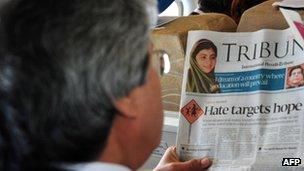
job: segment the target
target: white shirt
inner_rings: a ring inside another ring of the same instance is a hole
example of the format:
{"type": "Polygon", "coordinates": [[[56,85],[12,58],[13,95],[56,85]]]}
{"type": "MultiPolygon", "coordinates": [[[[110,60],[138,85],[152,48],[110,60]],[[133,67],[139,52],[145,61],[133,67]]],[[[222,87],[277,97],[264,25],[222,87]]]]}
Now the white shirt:
{"type": "Polygon", "coordinates": [[[84,163],[71,165],[66,165],[63,167],[69,170],[76,171],[131,171],[130,169],[125,166],[117,164],[108,163],[100,162],[92,162],[88,163],[84,163]]]}

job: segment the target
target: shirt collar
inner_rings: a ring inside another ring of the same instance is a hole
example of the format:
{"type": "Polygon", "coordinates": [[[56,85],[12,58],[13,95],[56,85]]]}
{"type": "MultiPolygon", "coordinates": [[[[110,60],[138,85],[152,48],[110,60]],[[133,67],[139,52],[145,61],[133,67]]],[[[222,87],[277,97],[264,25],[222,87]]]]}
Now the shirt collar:
{"type": "Polygon", "coordinates": [[[130,169],[125,166],[117,164],[110,163],[98,162],[92,162],[88,163],[83,163],[68,165],[64,165],[64,168],[69,170],[76,171],[109,171],[107,170],[116,171],[131,171],[130,169]]]}

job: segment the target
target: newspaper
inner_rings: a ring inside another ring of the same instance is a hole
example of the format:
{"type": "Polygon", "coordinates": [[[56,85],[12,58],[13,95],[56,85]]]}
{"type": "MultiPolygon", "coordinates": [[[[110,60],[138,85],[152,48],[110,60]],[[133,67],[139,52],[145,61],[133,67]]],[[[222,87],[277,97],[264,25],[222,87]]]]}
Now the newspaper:
{"type": "Polygon", "coordinates": [[[250,33],[227,33],[207,31],[189,31],[188,36],[185,67],[184,72],[179,127],[177,141],[177,147],[179,155],[182,160],[188,160],[193,158],[212,157],[214,162],[210,170],[214,171],[221,170],[228,170],[281,171],[304,170],[304,164],[298,161],[304,158],[304,79],[303,75],[304,63],[304,56],[303,47],[296,39],[291,30],[262,30],[250,33]]]}

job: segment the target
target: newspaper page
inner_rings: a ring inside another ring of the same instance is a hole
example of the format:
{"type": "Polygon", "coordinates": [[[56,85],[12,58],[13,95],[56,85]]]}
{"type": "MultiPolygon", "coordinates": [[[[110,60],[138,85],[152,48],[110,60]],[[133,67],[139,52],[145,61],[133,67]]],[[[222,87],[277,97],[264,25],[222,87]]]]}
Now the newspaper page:
{"type": "Polygon", "coordinates": [[[264,171],[285,171],[304,170],[303,160],[304,154],[304,80],[303,72],[304,66],[304,54],[303,47],[295,38],[290,29],[286,30],[262,30],[250,33],[227,33],[207,31],[189,31],[188,38],[184,74],[179,126],[177,141],[177,148],[180,158],[184,160],[206,157],[213,158],[213,166],[208,169],[212,171],[225,170],[241,171],[245,170],[264,171]]]}

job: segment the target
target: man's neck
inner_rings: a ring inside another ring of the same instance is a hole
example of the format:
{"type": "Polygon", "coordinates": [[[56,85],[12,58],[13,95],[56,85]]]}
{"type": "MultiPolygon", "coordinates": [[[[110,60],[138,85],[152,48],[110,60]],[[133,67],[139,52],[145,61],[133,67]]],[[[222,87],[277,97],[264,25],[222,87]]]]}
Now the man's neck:
{"type": "Polygon", "coordinates": [[[123,165],[127,165],[128,166],[126,159],[125,161],[124,153],[122,147],[117,139],[117,138],[113,132],[112,130],[111,132],[108,139],[106,146],[103,151],[99,158],[98,157],[98,161],[110,163],[115,163],[123,165]]]}

